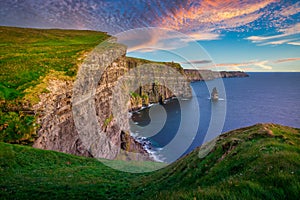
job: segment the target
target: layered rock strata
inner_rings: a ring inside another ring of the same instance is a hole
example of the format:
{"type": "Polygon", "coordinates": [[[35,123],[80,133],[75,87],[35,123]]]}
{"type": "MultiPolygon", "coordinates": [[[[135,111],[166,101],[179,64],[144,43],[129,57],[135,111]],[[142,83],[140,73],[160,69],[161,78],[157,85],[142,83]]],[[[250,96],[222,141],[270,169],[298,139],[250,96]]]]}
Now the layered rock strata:
{"type": "Polygon", "coordinates": [[[38,133],[38,137],[33,146],[37,148],[53,150],[77,155],[111,159],[140,160],[150,160],[148,153],[143,149],[142,145],[135,141],[130,135],[128,111],[135,109],[152,102],[156,102],[170,98],[174,96],[187,98],[191,96],[191,88],[183,75],[178,70],[166,65],[149,63],[145,66],[126,60],[126,47],[111,41],[98,47],[92,52],[87,57],[80,67],[77,76],[76,81],[50,80],[47,88],[50,92],[40,96],[41,101],[34,107],[35,112],[38,113],[38,123],[40,126],[38,133]]]}

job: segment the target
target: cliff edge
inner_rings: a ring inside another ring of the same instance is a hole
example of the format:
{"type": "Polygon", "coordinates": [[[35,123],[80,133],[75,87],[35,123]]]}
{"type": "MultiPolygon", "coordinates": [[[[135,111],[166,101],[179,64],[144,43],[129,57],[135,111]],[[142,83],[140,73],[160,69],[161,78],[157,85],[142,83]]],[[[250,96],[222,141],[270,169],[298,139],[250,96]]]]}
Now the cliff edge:
{"type": "Polygon", "coordinates": [[[128,118],[128,111],[133,110],[153,102],[157,102],[162,99],[167,99],[174,96],[187,98],[191,96],[191,88],[185,78],[176,68],[160,63],[142,63],[137,60],[126,58],[126,47],[111,40],[106,46],[100,46],[90,53],[80,67],[75,81],[67,81],[56,79],[50,80],[47,89],[51,92],[42,94],[39,97],[41,101],[33,107],[36,113],[40,113],[38,120],[40,127],[38,133],[38,138],[34,143],[33,147],[58,151],[77,155],[111,159],[140,160],[147,160],[151,159],[148,154],[139,143],[134,140],[130,133],[128,118]],[[123,90],[115,90],[118,84],[122,85],[123,90]],[[174,76],[176,73],[178,77],[174,76]]]}

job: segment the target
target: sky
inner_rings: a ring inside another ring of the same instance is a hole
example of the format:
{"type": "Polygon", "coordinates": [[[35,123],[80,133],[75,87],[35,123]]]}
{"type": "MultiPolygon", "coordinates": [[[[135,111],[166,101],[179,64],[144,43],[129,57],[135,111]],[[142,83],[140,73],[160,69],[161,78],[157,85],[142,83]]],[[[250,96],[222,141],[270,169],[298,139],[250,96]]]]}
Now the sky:
{"type": "Polygon", "coordinates": [[[161,1],[155,0],[31,0],[0,0],[0,25],[5,26],[44,28],[84,29],[104,31],[119,38],[119,42],[125,43],[128,47],[128,56],[164,61],[180,62],[183,67],[188,68],[221,70],[264,71],[279,71],[300,72],[300,1],[296,0],[167,0],[161,1]]]}

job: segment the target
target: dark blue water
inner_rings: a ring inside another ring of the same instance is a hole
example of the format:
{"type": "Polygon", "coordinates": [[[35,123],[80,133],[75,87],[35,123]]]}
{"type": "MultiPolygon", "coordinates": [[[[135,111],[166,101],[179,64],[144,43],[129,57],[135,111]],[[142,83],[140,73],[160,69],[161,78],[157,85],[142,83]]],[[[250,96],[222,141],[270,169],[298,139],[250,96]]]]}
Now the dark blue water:
{"type": "Polygon", "coordinates": [[[223,132],[259,123],[276,123],[300,128],[300,73],[249,73],[250,77],[244,78],[233,78],[221,79],[205,82],[198,82],[190,83],[194,91],[192,100],[179,101],[175,100],[170,102],[162,107],[157,105],[134,114],[133,115],[133,123],[131,123],[131,130],[138,135],[146,137],[152,144],[152,149],[161,160],[168,162],[173,162],[179,157],[191,151],[202,144],[204,141],[208,141],[214,138],[223,132]],[[209,99],[211,88],[215,86],[218,88],[220,100],[217,102],[213,102],[209,99]]]}

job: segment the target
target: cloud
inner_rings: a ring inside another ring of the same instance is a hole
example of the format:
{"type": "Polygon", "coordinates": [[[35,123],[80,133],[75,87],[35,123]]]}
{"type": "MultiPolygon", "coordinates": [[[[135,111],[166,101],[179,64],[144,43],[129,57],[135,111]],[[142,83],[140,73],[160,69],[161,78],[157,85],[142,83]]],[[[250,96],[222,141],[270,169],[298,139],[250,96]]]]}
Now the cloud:
{"type": "Polygon", "coordinates": [[[202,40],[200,41],[209,40],[217,40],[221,39],[221,34],[217,33],[207,32],[203,32],[199,31],[199,32],[188,33],[187,35],[191,38],[187,38],[183,41],[190,41],[194,40],[198,41],[202,40]]]}
{"type": "MultiPolygon", "coordinates": [[[[196,35],[198,31],[214,34],[216,34],[217,31],[227,29],[233,29],[241,26],[246,25],[258,19],[268,11],[264,12],[262,10],[266,8],[273,3],[279,1],[275,0],[242,1],[228,0],[221,1],[209,0],[204,0],[200,2],[196,0],[188,0],[186,6],[180,6],[168,12],[167,16],[164,17],[157,22],[157,25],[161,27],[166,27],[188,33],[196,35]]],[[[219,39],[219,35],[215,35],[214,39],[219,39]]],[[[212,37],[208,37],[209,39],[212,37]]]]}
{"type": "Polygon", "coordinates": [[[300,46],[300,41],[296,41],[298,42],[288,42],[287,44],[298,46],[300,46]]]}
{"type": "Polygon", "coordinates": [[[300,12],[300,2],[298,2],[290,6],[284,7],[279,11],[279,14],[286,17],[293,15],[294,15],[300,12]]]}
{"type": "Polygon", "coordinates": [[[291,62],[300,61],[300,57],[297,57],[293,58],[286,58],[275,60],[270,60],[254,61],[235,63],[218,63],[214,65],[205,66],[202,68],[201,66],[201,69],[213,69],[232,70],[247,71],[252,70],[256,68],[258,68],[262,70],[272,70],[273,68],[272,64],[273,65],[280,64],[278,63],[291,62]]]}
{"type": "Polygon", "coordinates": [[[0,8],[1,25],[52,27],[100,30],[115,34],[131,29],[143,27],[157,27],[173,29],[189,35],[196,40],[216,40],[221,39],[220,31],[228,30],[245,31],[246,27],[259,29],[275,27],[279,30],[285,27],[289,24],[289,17],[299,13],[300,9],[300,2],[296,2],[279,0],[246,0],[242,1],[232,0],[201,0],[163,0],[133,0],[129,1],[117,0],[112,1],[106,0],[88,0],[84,1],[72,0],[30,0],[22,1],[2,0],[0,8]],[[261,27],[253,22],[262,21],[267,26],[261,27]]]}
{"type": "Polygon", "coordinates": [[[271,62],[267,60],[262,60],[264,61],[252,61],[236,63],[218,63],[201,67],[199,68],[204,69],[208,69],[221,70],[240,71],[244,71],[255,68],[258,68],[262,70],[271,70],[272,68],[272,66],[270,64],[271,62]]]}
{"type": "Polygon", "coordinates": [[[264,61],[257,62],[252,65],[254,65],[266,70],[271,70],[272,68],[272,66],[268,65],[267,65],[269,61],[266,60],[264,61]]]}
{"type": "Polygon", "coordinates": [[[214,65],[217,67],[243,67],[252,65],[256,63],[257,62],[244,62],[240,63],[220,63],[214,65]]]}
{"type": "Polygon", "coordinates": [[[251,36],[244,39],[246,39],[251,41],[254,43],[260,43],[260,45],[269,45],[288,44],[297,45],[297,43],[289,42],[293,40],[299,39],[300,29],[300,23],[297,23],[287,28],[281,29],[280,30],[281,34],[274,35],[270,36],[251,36]]]}
{"type": "Polygon", "coordinates": [[[116,35],[118,42],[126,45],[128,49],[128,52],[150,52],[160,50],[172,50],[185,47],[190,42],[194,41],[189,35],[183,34],[179,32],[168,29],[151,27],[149,28],[143,28],[130,30],[116,35]]]}
{"type": "Polygon", "coordinates": [[[274,45],[287,44],[285,43],[290,44],[287,42],[289,42],[293,39],[286,39],[284,40],[279,40],[271,41],[259,44],[260,46],[267,45],[274,45]]]}
{"type": "Polygon", "coordinates": [[[128,49],[128,52],[151,52],[159,50],[173,50],[185,47],[192,44],[195,45],[200,45],[195,41],[204,40],[216,40],[220,38],[220,34],[216,33],[199,32],[192,34],[186,34],[166,28],[152,27],[140,28],[122,32],[113,36],[118,37],[118,42],[126,45],[128,49]]]}
{"type": "Polygon", "coordinates": [[[265,61],[255,61],[240,63],[228,63],[216,64],[216,67],[224,66],[231,67],[237,67],[240,69],[242,68],[240,67],[256,66],[266,70],[271,70],[273,66],[267,65],[269,61],[267,60],[263,60],[265,61]]]}
{"type": "MultiPolygon", "coordinates": [[[[228,0],[224,1],[204,0],[200,2],[195,0],[188,1],[189,7],[184,6],[180,6],[176,9],[169,13],[169,15],[162,20],[159,24],[164,27],[167,27],[178,30],[184,30],[187,28],[194,28],[195,24],[205,27],[214,29],[217,24],[220,23],[228,27],[234,27],[237,25],[235,23],[231,23],[231,19],[245,18],[254,13],[274,2],[277,0],[257,1],[249,1],[251,0],[240,2],[242,1],[228,0]]],[[[256,18],[252,18],[254,21],[260,15],[257,15],[256,18]]],[[[244,23],[248,23],[248,21],[244,23]]]]}
{"type": "Polygon", "coordinates": [[[179,62],[182,64],[203,64],[212,63],[212,61],[210,60],[190,60],[192,61],[183,62],[179,62]]]}
{"type": "Polygon", "coordinates": [[[295,61],[299,61],[300,59],[300,57],[296,57],[294,58],[290,58],[280,59],[273,62],[275,63],[289,62],[295,61]]]}

